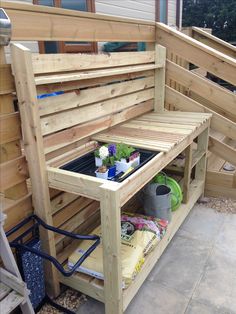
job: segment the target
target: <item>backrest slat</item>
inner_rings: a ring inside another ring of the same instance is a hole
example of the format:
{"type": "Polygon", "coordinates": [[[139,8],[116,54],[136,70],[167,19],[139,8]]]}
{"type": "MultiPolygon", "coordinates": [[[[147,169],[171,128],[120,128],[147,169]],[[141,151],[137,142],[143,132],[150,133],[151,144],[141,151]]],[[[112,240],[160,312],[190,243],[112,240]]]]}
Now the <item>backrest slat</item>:
{"type": "Polygon", "coordinates": [[[52,73],[72,71],[77,71],[106,68],[122,66],[143,64],[152,63],[154,62],[154,51],[148,51],[146,52],[128,52],[104,54],[95,54],[91,55],[87,54],[34,54],[32,57],[34,74],[39,74],[52,73]]]}
{"type": "Polygon", "coordinates": [[[44,98],[38,100],[39,106],[39,113],[41,117],[46,115],[58,113],[56,112],[63,111],[80,107],[93,103],[116,97],[123,95],[128,94],[152,87],[154,86],[154,76],[141,78],[137,80],[133,80],[126,82],[113,83],[108,85],[90,88],[81,90],[77,90],[66,93],[53,97],[44,98]]]}

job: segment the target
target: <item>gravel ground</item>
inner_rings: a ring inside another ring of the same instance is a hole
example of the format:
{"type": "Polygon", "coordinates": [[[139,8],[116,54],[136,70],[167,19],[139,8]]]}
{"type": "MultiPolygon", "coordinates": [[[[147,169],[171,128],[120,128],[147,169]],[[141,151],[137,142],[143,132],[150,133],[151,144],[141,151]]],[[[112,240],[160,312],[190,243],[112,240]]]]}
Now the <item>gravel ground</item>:
{"type": "Polygon", "coordinates": [[[236,200],[235,200],[228,198],[221,198],[207,197],[203,197],[205,198],[201,198],[198,202],[203,204],[208,207],[211,208],[215,209],[217,212],[233,214],[236,214],[236,200]]]}
{"type": "MultiPolygon", "coordinates": [[[[81,295],[81,293],[75,290],[71,289],[66,289],[55,301],[55,302],[72,311],[76,311],[82,303],[86,302],[87,299],[86,299],[85,295],[81,295]]],[[[37,313],[44,314],[59,314],[64,313],[60,311],[47,304],[42,307],[42,309],[37,313]]]]}

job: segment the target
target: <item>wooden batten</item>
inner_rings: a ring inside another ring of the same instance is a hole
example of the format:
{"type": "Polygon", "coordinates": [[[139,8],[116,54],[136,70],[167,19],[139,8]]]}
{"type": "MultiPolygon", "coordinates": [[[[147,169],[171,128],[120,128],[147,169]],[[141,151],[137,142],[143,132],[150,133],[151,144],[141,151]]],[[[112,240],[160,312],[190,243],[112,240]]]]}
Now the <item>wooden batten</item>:
{"type": "MultiPolygon", "coordinates": [[[[36,89],[33,83],[34,79],[32,68],[31,54],[29,50],[19,44],[14,44],[11,48],[13,63],[13,70],[17,84],[16,86],[20,112],[21,114],[22,128],[24,139],[24,146],[27,157],[28,164],[32,185],[33,201],[36,214],[47,223],[52,225],[52,217],[48,214],[50,211],[50,201],[44,155],[39,152],[43,152],[42,135],[41,137],[39,118],[37,110],[38,110],[36,102],[37,98],[36,89]],[[28,124],[30,120],[32,124],[28,124]]],[[[53,294],[58,294],[59,290],[59,287],[56,280],[57,276],[55,268],[49,263],[47,263],[45,278],[49,288],[53,294]]],[[[53,256],[55,256],[55,247],[53,235],[48,232],[44,232],[41,237],[43,247],[47,252],[53,256]]]]}
{"type": "Polygon", "coordinates": [[[78,37],[80,41],[107,41],[144,42],[155,42],[155,23],[142,20],[137,20],[113,17],[106,15],[98,15],[98,14],[54,8],[43,6],[26,5],[21,3],[13,3],[5,1],[1,1],[1,5],[6,11],[14,27],[12,33],[12,40],[23,40],[54,41],[78,41],[78,37]],[[28,29],[27,25],[31,25],[30,29],[28,29]]]}
{"type": "Polygon", "coordinates": [[[192,30],[192,37],[197,40],[208,46],[221,52],[233,58],[236,58],[236,47],[233,45],[207,32],[203,29],[198,27],[194,27],[193,25],[192,30]]]}
{"type": "Polygon", "coordinates": [[[217,84],[205,78],[195,74],[191,71],[189,71],[172,62],[167,59],[167,75],[168,79],[172,79],[186,87],[188,91],[192,91],[196,93],[205,99],[211,102],[213,107],[209,108],[214,110],[229,119],[236,121],[236,95],[226,89],[221,87],[217,84]]]}
{"type": "Polygon", "coordinates": [[[97,54],[92,55],[86,54],[46,54],[34,55],[32,56],[33,68],[34,74],[38,74],[64,72],[71,71],[73,72],[78,71],[100,69],[114,67],[120,67],[125,66],[145,64],[154,62],[154,51],[149,51],[147,52],[130,52],[103,54],[97,54]]]}
{"type": "Polygon", "coordinates": [[[188,36],[169,27],[161,23],[157,23],[156,38],[157,42],[161,45],[165,46],[167,49],[174,50],[177,55],[194,64],[230,83],[236,86],[236,82],[235,69],[236,63],[235,59],[224,54],[193,39],[188,36]]]}

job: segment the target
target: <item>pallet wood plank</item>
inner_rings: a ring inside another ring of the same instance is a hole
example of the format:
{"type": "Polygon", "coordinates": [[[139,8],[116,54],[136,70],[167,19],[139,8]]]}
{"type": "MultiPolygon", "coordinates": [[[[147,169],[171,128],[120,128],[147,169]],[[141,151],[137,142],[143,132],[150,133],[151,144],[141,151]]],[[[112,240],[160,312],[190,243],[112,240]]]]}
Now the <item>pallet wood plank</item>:
{"type": "Polygon", "coordinates": [[[3,114],[13,113],[15,111],[14,109],[13,98],[12,94],[3,94],[5,95],[0,95],[0,112],[1,116],[3,114]]]}
{"type": "Polygon", "coordinates": [[[159,68],[155,70],[155,95],[154,100],[155,98],[154,105],[154,111],[159,112],[157,111],[161,112],[164,111],[164,103],[165,89],[164,91],[165,83],[165,76],[166,70],[165,66],[166,62],[166,48],[160,45],[156,44],[155,49],[155,63],[159,65],[159,68]]]}
{"type": "Polygon", "coordinates": [[[17,158],[0,164],[1,179],[0,184],[0,191],[3,192],[8,189],[17,184],[25,181],[29,177],[28,172],[26,160],[24,156],[21,156],[17,158]]]}
{"type": "Polygon", "coordinates": [[[69,129],[57,132],[43,138],[45,149],[45,153],[47,154],[46,159],[51,159],[49,153],[55,150],[54,154],[59,155],[62,153],[60,149],[66,146],[68,147],[68,150],[73,148],[74,143],[93,134],[120,123],[150,111],[153,109],[153,100],[149,100],[137,105],[136,105],[117,113],[108,115],[104,117],[79,125],[73,127],[69,129]],[[67,145],[71,145],[72,144],[71,148],[67,145]]]}
{"type": "Polygon", "coordinates": [[[228,145],[218,140],[215,136],[211,135],[210,134],[209,145],[209,150],[215,154],[226,160],[236,166],[236,149],[235,149],[228,145]]]}
{"type": "MultiPolygon", "coordinates": [[[[40,130],[40,125],[37,105],[36,101],[37,97],[32,67],[31,52],[20,44],[15,44],[11,46],[11,52],[13,63],[13,73],[15,77],[18,98],[22,124],[22,129],[30,176],[35,213],[48,224],[52,226],[52,218],[50,214],[50,198],[49,194],[45,160],[43,155],[41,153],[43,150],[42,136],[40,130]]],[[[49,292],[53,295],[59,295],[59,283],[57,279],[57,274],[56,270],[51,263],[46,263],[45,272],[46,284],[49,292]]],[[[52,256],[56,256],[56,254],[53,234],[48,231],[41,234],[42,248],[52,256]]]]}
{"type": "Polygon", "coordinates": [[[14,309],[24,301],[24,297],[15,291],[13,291],[5,297],[0,303],[1,313],[3,314],[7,314],[11,313],[14,309]]]}
{"type": "Polygon", "coordinates": [[[0,140],[0,144],[8,143],[19,139],[21,138],[21,129],[19,113],[17,111],[16,113],[12,113],[6,114],[0,116],[0,129],[1,135],[0,140]]]}
{"type": "MultiPolygon", "coordinates": [[[[97,19],[93,13],[89,19],[86,14],[86,13],[81,16],[76,15],[76,16],[71,15],[66,11],[64,9],[64,14],[54,14],[54,11],[50,13],[44,13],[37,10],[39,8],[32,8],[31,11],[9,8],[9,4],[6,11],[14,26],[12,34],[12,40],[31,40],[46,41],[50,40],[59,41],[86,41],[115,41],[136,42],[140,41],[151,42],[155,41],[155,25],[145,25],[145,21],[134,23],[130,23],[126,19],[125,22],[112,19],[110,20],[105,16],[101,19],[97,19]],[[25,33],[25,27],[28,22],[32,27],[25,33]]],[[[3,6],[6,7],[6,1],[3,6]]]]}
{"type": "Polygon", "coordinates": [[[225,116],[230,119],[232,118],[236,121],[236,95],[226,89],[221,87],[217,84],[212,82],[208,79],[202,77],[175,64],[167,59],[167,77],[172,79],[187,87],[189,91],[190,90],[200,95],[213,103],[214,107],[209,109],[215,108],[218,112],[223,114],[225,116]]]}
{"type": "Polygon", "coordinates": [[[1,281],[0,283],[0,301],[6,296],[8,295],[11,290],[11,288],[3,283],[1,281]]]}
{"type": "Polygon", "coordinates": [[[8,94],[15,91],[14,79],[11,73],[11,65],[9,64],[0,64],[0,95],[7,94],[8,94]]]}
{"type": "MultiPolygon", "coordinates": [[[[51,167],[47,167],[48,179],[48,183],[50,187],[65,191],[71,193],[77,194],[97,200],[100,200],[101,194],[100,196],[100,191],[99,187],[105,182],[101,179],[94,177],[90,177],[82,174],[74,173],[60,169],[55,168],[51,167]]],[[[116,185],[117,183],[110,181],[111,185],[116,185]]]]}
{"type": "Polygon", "coordinates": [[[236,50],[235,46],[205,31],[205,30],[198,27],[192,27],[192,37],[197,40],[221,52],[231,57],[236,58],[236,50]]]}
{"type": "Polygon", "coordinates": [[[176,109],[180,109],[178,110],[193,112],[193,111],[198,112],[202,112],[211,113],[212,115],[211,124],[211,128],[224,134],[233,139],[236,139],[236,124],[228,119],[222,116],[214,111],[210,109],[205,107],[199,103],[182,94],[167,86],[166,87],[166,101],[169,103],[174,105],[176,109]]]}
{"type": "Polygon", "coordinates": [[[110,70],[109,69],[99,70],[94,70],[81,72],[77,72],[66,74],[47,75],[41,76],[37,76],[35,77],[35,81],[36,85],[52,84],[56,83],[76,81],[87,79],[89,79],[109,76],[118,75],[137,72],[144,71],[152,70],[158,68],[158,66],[156,65],[150,64],[152,65],[140,65],[134,66],[118,67],[114,69],[110,70]]]}
{"type": "Polygon", "coordinates": [[[125,82],[112,84],[104,86],[90,88],[90,89],[81,90],[63,94],[55,97],[50,97],[42,99],[38,101],[39,105],[39,112],[40,116],[48,115],[54,113],[79,107],[87,105],[93,103],[128,94],[152,87],[154,86],[154,81],[153,77],[149,77],[145,78],[142,78],[138,80],[132,80],[125,82]]]}
{"type": "Polygon", "coordinates": [[[139,78],[153,76],[154,74],[154,70],[147,70],[149,71],[144,71],[129,73],[122,74],[118,75],[114,75],[95,78],[76,81],[62,82],[51,84],[40,85],[36,86],[37,92],[39,95],[44,94],[51,93],[59,91],[65,91],[78,90],[89,87],[95,87],[99,85],[103,85],[111,83],[114,83],[118,81],[125,81],[127,80],[139,78]]]}
{"type": "Polygon", "coordinates": [[[94,69],[133,65],[150,63],[154,63],[154,52],[150,51],[144,52],[128,52],[120,53],[115,52],[107,54],[97,54],[92,55],[86,54],[48,54],[34,55],[32,56],[33,68],[34,73],[37,74],[72,71],[78,71],[94,69]]]}
{"type": "Polygon", "coordinates": [[[121,209],[119,192],[117,190],[107,189],[108,185],[104,184],[101,189],[102,196],[101,199],[101,226],[102,230],[103,252],[103,264],[104,282],[105,304],[105,309],[106,313],[113,314],[119,314],[123,313],[122,282],[121,254],[121,228],[120,219],[121,209]]]}
{"type": "Polygon", "coordinates": [[[175,46],[175,53],[183,58],[188,61],[198,66],[228,82],[236,86],[236,79],[235,72],[236,60],[212,48],[207,46],[188,36],[176,30],[161,23],[157,23],[157,27],[156,38],[158,43],[164,46],[168,49],[173,49],[175,46]]]}
{"type": "Polygon", "coordinates": [[[48,116],[41,118],[41,126],[42,134],[45,135],[79,124],[80,123],[87,122],[106,115],[113,113],[119,112],[132,106],[137,104],[148,100],[154,98],[154,92],[153,88],[133,93],[127,96],[126,95],[117,97],[115,101],[112,99],[101,102],[91,105],[87,107],[83,107],[68,111],[64,112],[60,112],[53,115],[48,116]]]}

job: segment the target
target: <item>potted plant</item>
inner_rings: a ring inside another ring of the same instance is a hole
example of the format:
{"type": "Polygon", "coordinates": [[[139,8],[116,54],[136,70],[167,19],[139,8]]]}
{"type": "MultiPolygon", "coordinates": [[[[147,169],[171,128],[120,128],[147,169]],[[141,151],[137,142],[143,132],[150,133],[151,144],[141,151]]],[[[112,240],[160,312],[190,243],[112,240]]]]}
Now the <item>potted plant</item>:
{"type": "Polygon", "coordinates": [[[137,151],[132,147],[126,144],[122,143],[118,144],[117,145],[116,160],[115,162],[117,169],[118,172],[126,172],[129,168],[133,167],[133,168],[137,167],[140,163],[140,155],[138,151],[137,151]]]}
{"type": "Polygon", "coordinates": [[[101,178],[101,176],[106,179],[109,177],[110,178],[114,177],[116,174],[116,167],[115,163],[116,157],[116,145],[114,144],[107,144],[102,146],[95,151],[95,165],[99,167],[96,172],[96,176],[101,178]]]}
{"type": "Polygon", "coordinates": [[[108,179],[108,168],[104,165],[101,166],[95,171],[96,177],[104,179],[108,179]]]}

